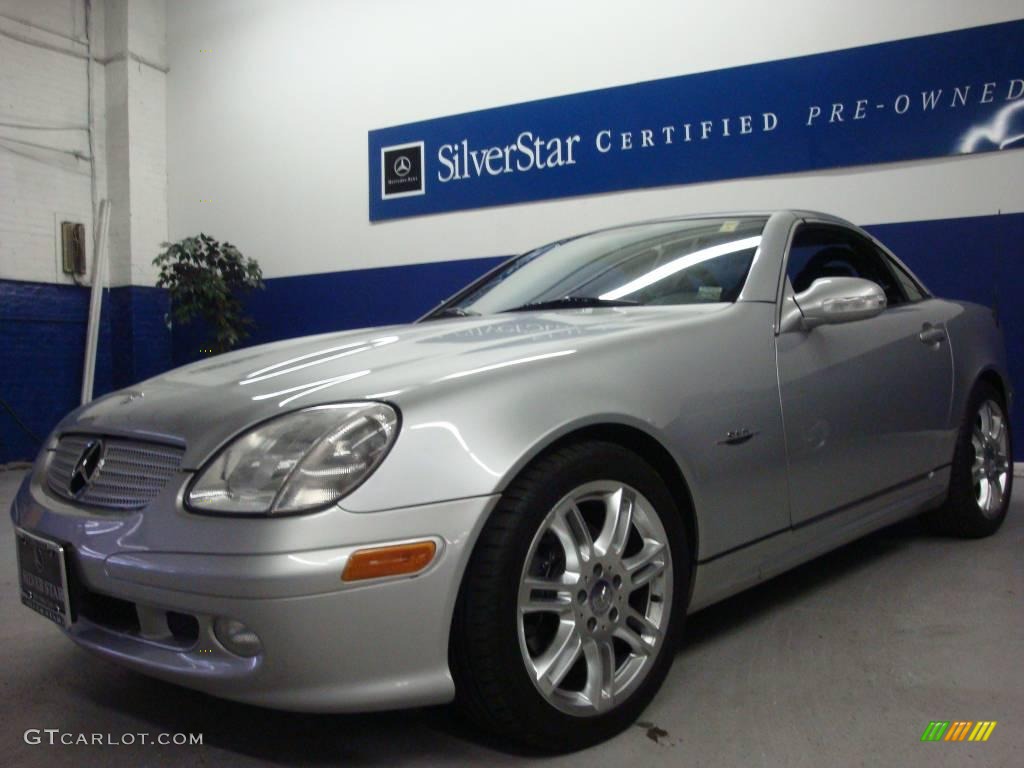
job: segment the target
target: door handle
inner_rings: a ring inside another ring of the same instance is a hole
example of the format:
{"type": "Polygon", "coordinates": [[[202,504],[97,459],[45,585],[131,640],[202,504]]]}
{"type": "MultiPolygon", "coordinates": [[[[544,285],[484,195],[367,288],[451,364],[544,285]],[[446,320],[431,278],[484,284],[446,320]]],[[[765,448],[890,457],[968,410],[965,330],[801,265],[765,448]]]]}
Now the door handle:
{"type": "Polygon", "coordinates": [[[938,345],[946,339],[946,333],[941,326],[933,325],[929,323],[925,323],[919,335],[920,342],[930,345],[938,345]]]}

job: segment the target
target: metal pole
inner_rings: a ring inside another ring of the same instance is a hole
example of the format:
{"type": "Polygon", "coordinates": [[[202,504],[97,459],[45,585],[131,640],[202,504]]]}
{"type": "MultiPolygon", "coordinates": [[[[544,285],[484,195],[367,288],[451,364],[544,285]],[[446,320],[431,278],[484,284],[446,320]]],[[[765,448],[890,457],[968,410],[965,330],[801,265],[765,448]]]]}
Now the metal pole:
{"type": "Polygon", "coordinates": [[[94,257],[91,286],[91,293],[81,396],[81,403],[86,404],[92,400],[100,320],[104,287],[107,281],[107,240],[110,211],[110,201],[104,198],[100,203],[99,216],[99,226],[93,251],[94,257]]]}

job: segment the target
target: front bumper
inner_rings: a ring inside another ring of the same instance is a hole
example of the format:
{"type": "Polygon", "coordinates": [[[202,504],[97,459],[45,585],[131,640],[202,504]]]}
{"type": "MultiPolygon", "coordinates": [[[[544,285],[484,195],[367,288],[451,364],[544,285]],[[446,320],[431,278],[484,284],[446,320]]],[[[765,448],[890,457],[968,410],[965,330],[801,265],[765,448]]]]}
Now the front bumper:
{"type": "Polygon", "coordinates": [[[325,712],[366,711],[443,703],[454,698],[454,688],[448,666],[448,638],[457,592],[472,546],[497,496],[478,497],[371,513],[353,513],[337,507],[313,515],[274,520],[206,518],[185,514],[180,504],[186,476],[140,512],[125,515],[85,511],[64,503],[44,490],[35,476],[27,477],[12,506],[11,517],[20,528],[70,544],[71,577],[91,604],[106,600],[137,614],[137,625],[108,620],[102,611],[81,612],[67,633],[76,643],[108,659],[153,676],[226,698],[282,709],[325,712]],[[438,544],[438,553],[428,568],[414,576],[344,584],[340,576],[351,553],[364,546],[430,538],[438,544]],[[218,616],[239,620],[257,633],[263,646],[259,655],[247,659],[229,652],[216,639],[212,625],[218,616]],[[170,630],[183,614],[194,631],[183,636],[170,630]]]}

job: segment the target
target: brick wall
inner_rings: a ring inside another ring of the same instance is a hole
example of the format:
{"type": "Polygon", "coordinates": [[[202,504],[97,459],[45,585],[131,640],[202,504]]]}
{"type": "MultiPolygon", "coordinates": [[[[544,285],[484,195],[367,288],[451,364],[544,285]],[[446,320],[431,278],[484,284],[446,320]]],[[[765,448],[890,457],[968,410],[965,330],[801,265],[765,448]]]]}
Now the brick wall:
{"type": "MultiPolygon", "coordinates": [[[[93,261],[93,192],[90,173],[87,23],[85,0],[0,0],[0,361],[0,397],[36,435],[43,436],[63,414],[78,405],[90,291],[60,271],[58,229],[61,219],[85,224],[89,266],[93,261]]],[[[105,292],[94,392],[98,395],[167,369],[171,363],[170,335],[165,327],[166,295],[152,286],[156,275],[150,263],[167,237],[165,0],[93,0],[91,8],[93,135],[96,198],[112,201],[108,245],[110,290],[105,292]]],[[[5,409],[0,406],[0,462],[30,458],[38,447],[5,409]]]]}
{"type": "MultiPolygon", "coordinates": [[[[0,358],[3,362],[3,372],[0,376],[0,398],[36,437],[43,439],[56,422],[79,402],[89,301],[89,289],[74,286],[0,280],[0,358]]],[[[0,464],[10,461],[31,459],[41,445],[23,429],[9,412],[0,405],[0,464]]],[[[111,313],[105,310],[100,331],[100,352],[97,357],[95,389],[99,393],[111,390],[111,313]]]]}
{"type": "MultiPolygon", "coordinates": [[[[86,64],[84,6],[51,0],[0,0],[0,173],[0,277],[71,284],[72,280],[58,273],[55,231],[57,219],[63,218],[84,223],[91,239],[92,215],[88,156],[86,64]],[[55,130],[19,127],[13,124],[51,127],[55,130]]],[[[103,85],[98,81],[93,98],[102,129],[103,85]]],[[[102,144],[97,151],[100,181],[105,170],[102,144]]],[[[102,74],[101,65],[93,69],[102,74]]]]}

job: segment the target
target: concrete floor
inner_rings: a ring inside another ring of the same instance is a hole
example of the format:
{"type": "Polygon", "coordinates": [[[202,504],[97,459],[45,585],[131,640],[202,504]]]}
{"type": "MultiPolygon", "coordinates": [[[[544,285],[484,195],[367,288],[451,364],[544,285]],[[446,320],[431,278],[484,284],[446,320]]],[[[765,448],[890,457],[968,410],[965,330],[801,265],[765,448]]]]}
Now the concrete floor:
{"type": "MultiPolygon", "coordinates": [[[[638,765],[709,766],[1019,766],[1024,745],[1024,615],[1020,600],[1024,590],[1024,503],[1017,499],[1001,532],[986,541],[959,541],[930,537],[913,522],[883,531],[692,617],[669,679],[639,724],[605,745],[562,758],[536,758],[502,750],[456,722],[447,708],[361,716],[313,716],[274,712],[223,701],[140,676],[95,659],[70,645],[57,629],[19,604],[11,526],[0,523],[0,653],[4,666],[1,712],[4,764],[21,766],[210,764],[215,765],[514,765],[527,764],[607,766],[638,765]],[[32,728],[77,733],[203,733],[203,746],[27,746],[22,734],[32,728]],[[921,743],[919,739],[929,720],[998,720],[988,743],[921,743]]],[[[0,507],[5,515],[23,472],[0,472],[0,507]]]]}

